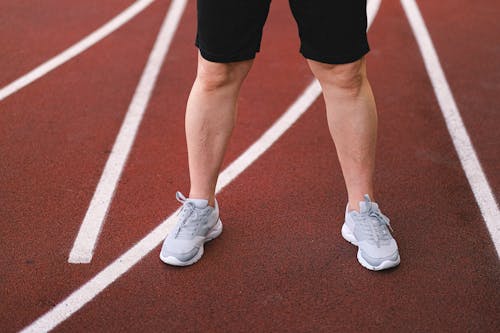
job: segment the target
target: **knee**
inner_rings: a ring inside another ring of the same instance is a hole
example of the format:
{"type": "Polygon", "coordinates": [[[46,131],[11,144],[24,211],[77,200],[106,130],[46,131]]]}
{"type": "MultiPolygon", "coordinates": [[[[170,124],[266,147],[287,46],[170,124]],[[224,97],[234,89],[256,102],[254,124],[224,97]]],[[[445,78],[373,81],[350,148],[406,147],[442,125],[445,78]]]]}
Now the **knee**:
{"type": "Polygon", "coordinates": [[[196,79],[203,89],[207,91],[213,91],[225,87],[235,85],[240,85],[246,76],[251,66],[251,61],[247,61],[234,63],[220,63],[210,62],[202,58],[198,62],[198,66],[196,79]]]}
{"type": "Polygon", "coordinates": [[[366,77],[366,67],[364,58],[352,63],[335,65],[311,61],[309,61],[310,68],[315,76],[320,82],[322,86],[331,89],[354,95],[358,95],[361,88],[366,77]]]}

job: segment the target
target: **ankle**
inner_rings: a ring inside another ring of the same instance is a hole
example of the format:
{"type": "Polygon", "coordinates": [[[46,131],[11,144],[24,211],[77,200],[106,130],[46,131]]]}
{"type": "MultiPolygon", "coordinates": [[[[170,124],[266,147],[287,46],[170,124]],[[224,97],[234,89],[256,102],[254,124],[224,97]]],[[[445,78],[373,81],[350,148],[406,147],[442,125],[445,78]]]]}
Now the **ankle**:
{"type": "Polygon", "coordinates": [[[359,203],[357,203],[349,201],[348,206],[348,212],[350,212],[355,211],[359,213],[360,209],[359,207],[359,203]]]}
{"type": "Polygon", "coordinates": [[[215,195],[213,194],[205,194],[197,192],[193,192],[193,191],[189,193],[189,199],[195,199],[208,200],[208,205],[212,207],[215,207],[215,195]]]}
{"type": "Polygon", "coordinates": [[[354,211],[360,212],[360,202],[364,202],[365,200],[364,195],[368,194],[370,198],[371,202],[375,202],[375,200],[373,194],[374,193],[369,192],[371,193],[362,194],[355,196],[349,197],[348,204],[348,210],[349,212],[354,211]]]}

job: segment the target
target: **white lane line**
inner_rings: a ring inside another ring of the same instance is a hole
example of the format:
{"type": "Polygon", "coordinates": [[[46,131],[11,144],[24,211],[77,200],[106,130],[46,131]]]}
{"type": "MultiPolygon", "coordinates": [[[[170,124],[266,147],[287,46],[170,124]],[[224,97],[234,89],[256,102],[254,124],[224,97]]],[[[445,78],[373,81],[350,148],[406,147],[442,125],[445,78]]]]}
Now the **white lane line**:
{"type": "MultiPolygon", "coordinates": [[[[152,231],[121,256],[64,300],[21,332],[37,332],[50,330],[68,318],[96,296],[126,272],[161,243],[168,233],[175,225],[178,209],[152,231]]],[[[296,101],[271,128],[237,159],[221,173],[217,188],[217,193],[232,181],[255,161],[280,135],[268,134],[274,129],[284,132],[296,120],[307,110],[320,94],[321,90],[317,82],[313,81],[296,101]]]]}
{"type": "Polygon", "coordinates": [[[367,3],[367,10],[366,8],[367,14],[367,28],[369,29],[373,22],[376,16],[380,6],[382,0],[368,0],[367,3]]]}
{"type": "Polygon", "coordinates": [[[318,97],[321,93],[321,88],[317,80],[313,81],[290,107],[262,136],[224,170],[219,176],[216,188],[217,193],[225,187],[241,173],[245,170],[263,154],[268,149],[290,128],[318,97]]]}
{"type": "Polygon", "coordinates": [[[126,162],[147,106],[161,67],[186,6],[188,0],[173,0],[170,6],[147,63],[113,147],[106,164],[95,192],[80,228],[68,259],[68,263],[89,263],[92,258],[95,246],[118,183],[126,162]]]}
{"type": "Polygon", "coordinates": [[[473,146],[463,122],[459,111],[441,65],[436,51],[418,6],[414,0],[401,0],[402,5],[408,18],[423,57],[426,68],[436,95],[449,132],[466,176],[473,192],[494,244],[498,256],[500,256],[500,210],[473,146]]]}
{"type": "MultiPolygon", "coordinates": [[[[67,319],[119,278],[162,242],[175,223],[175,217],[179,210],[178,209],[142,239],[86,283],[76,290],[65,299],[20,332],[43,332],[51,330],[67,319]]],[[[310,107],[320,94],[318,82],[313,81],[283,115],[275,123],[271,128],[287,130],[281,123],[288,123],[290,127],[294,123],[288,119],[289,117],[297,119],[310,107]]],[[[259,156],[251,157],[247,155],[247,151],[263,151],[259,146],[270,146],[274,141],[270,143],[269,130],[255,142],[255,143],[242,154],[248,156],[242,163],[239,158],[229,166],[221,173],[217,188],[217,193],[232,181],[259,156]]],[[[381,0],[369,0],[377,5],[368,6],[367,11],[370,25],[376,15],[381,0]]],[[[276,141],[278,137],[271,139],[276,141]]]]}
{"type": "Polygon", "coordinates": [[[150,5],[154,0],[139,0],[111,20],[100,28],[61,53],[42,64],[21,77],[0,89],[0,101],[13,94],[46,74],[84,51],[104,38],[122,26],[150,5]]]}

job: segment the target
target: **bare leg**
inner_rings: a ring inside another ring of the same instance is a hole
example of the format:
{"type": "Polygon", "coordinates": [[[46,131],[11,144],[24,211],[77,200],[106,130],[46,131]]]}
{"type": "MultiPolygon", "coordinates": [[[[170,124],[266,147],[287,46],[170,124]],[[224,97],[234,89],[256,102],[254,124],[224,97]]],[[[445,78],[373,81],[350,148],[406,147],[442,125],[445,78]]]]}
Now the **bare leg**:
{"type": "Polygon", "coordinates": [[[308,60],[309,66],[321,84],[326,106],[329,129],[335,144],[347,189],[350,209],[359,210],[359,202],[363,200],[363,195],[368,193],[373,201],[374,199],[373,179],[375,159],[375,150],[377,135],[377,116],[375,103],[371,88],[366,75],[366,63],[364,58],[351,64],[334,65],[308,60]]]}
{"type": "Polygon", "coordinates": [[[188,151],[191,188],[189,198],[209,199],[209,205],[214,205],[215,191],[216,182],[230,136],[235,123],[237,110],[237,99],[241,85],[249,71],[253,62],[252,60],[227,64],[210,62],[204,59],[199,54],[197,75],[188,100],[186,113],[185,124],[188,151]]]}

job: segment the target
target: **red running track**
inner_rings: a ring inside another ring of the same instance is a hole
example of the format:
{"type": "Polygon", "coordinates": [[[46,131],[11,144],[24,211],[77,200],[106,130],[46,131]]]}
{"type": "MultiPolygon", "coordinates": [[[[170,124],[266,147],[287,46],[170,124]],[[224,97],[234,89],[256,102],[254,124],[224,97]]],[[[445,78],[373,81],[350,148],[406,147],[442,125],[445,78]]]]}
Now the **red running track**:
{"type": "MultiPolygon", "coordinates": [[[[319,99],[285,135],[218,196],[225,230],[221,237],[207,245],[203,261],[184,269],[164,266],[158,259],[158,248],[58,327],[56,331],[72,332],[165,331],[295,331],[299,332],[366,331],[456,331],[495,332],[500,329],[499,260],[450,138],[411,29],[398,1],[384,1],[369,34],[372,50],[368,57],[370,75],[380,114],[377,185],[380,203],[393,221],[403,260],[399,268],[379,274],[365,270],[355,260],[356,249],[340,238],[340,229],[346,197],[340,170],[326,125],[323,102],[319,99]]],[[[183,109],[195,71],[196,52],[193,46],[195,3],[189,3],[164,64],[107,217],[91,265],[68,265],[68,255],[170,2],[159,0],[103,41],[37,81],[0,102],[0,266],[0,328],[7,333],[20,330],[51,309],[141,239],[178,207],[173,195],[177,189],[187,191],[188,177],[183,128],[183,109]]],[[[490,0],[480,5],[462,1],[419,2],[452,90],[494,194],[499,197],[500,183],[498,144],[500,61],[497,36],[500,6],[490,0]]],[[[298,51],[296,29],[285,1],[274,1],[265,31],[262,50],[243,89],[238,122],[224,166],[226,166],[252,144],[288,107],[313,79],[298,51]]],[[[6,46],[0,54],[0,82],[3,86],[74,43],[127,7],[132,1],[117,1],[112,3],[47,1],[37,5],[36,11],[24,2],[11,2],[1,14],[0,38],[6,46]]]]}

